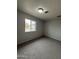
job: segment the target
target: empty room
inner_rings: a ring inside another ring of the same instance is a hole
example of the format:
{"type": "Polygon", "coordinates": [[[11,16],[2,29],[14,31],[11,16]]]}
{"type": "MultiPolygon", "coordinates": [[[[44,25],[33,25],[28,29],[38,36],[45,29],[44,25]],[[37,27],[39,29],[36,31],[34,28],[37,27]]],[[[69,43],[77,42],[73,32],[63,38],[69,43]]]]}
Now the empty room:
{"type": "Polygon", "coordinates": [[[17,59],[61,59],[61,0],[17,0],[17,59]]]}

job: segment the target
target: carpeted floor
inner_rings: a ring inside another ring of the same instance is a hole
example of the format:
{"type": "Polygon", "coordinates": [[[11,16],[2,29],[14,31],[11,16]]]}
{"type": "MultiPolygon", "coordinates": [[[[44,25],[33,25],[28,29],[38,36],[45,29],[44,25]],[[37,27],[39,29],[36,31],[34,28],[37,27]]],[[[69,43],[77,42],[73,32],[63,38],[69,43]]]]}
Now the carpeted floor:
{"type": "Polygon", "coordinates": [[[17,54],[17,59],[61,59],[61,43],[60,42],[53,39],[47,38],[41,38],[39,39],[34,41],[19,48],[18,47],[17,54]]]}

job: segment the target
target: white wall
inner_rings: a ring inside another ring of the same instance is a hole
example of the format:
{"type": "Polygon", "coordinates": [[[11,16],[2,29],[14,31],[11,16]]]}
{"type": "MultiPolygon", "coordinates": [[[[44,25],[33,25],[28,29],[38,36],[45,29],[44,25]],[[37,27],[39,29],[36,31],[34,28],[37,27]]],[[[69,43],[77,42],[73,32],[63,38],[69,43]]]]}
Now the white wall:
{"type": "Polygon", "coordinates": [[[34,39],[43,35],[43,21],[38,19],[39,18],[36,18],[30,15],[24,13],[20,11],[18,11],[17,14],[17,36],[18,34],[17,39],[17,43],[19,44],[29,40],[34,39]],[[35,20],[37,23],[37,28],[36,26],[37,30],[34,32],[25,32],[25,18],[30,18],[28,19],[35,20]]]}
{"type": "Polygon", "coordinates": [[[61,41],[61,19],[53,19],[55,20],[47,21],[45,24],[45,35],[51,38],[53,38],[57,40],[61,41]]]}

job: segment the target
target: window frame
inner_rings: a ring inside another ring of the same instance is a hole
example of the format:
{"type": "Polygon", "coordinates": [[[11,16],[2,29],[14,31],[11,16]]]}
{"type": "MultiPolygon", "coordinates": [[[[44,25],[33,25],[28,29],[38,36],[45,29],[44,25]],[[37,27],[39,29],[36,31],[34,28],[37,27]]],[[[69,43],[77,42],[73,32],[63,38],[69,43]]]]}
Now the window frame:
{"type": "Polygon", "coordinates": [[[36,30],[36,21],[28,19],[29,18],[25,18],[25,32],[31,32],[35,32],[36,30]],[[30,29],[27,31],[26,28],[26,20],[30,20],[30,25],[30,29]],[[33,31],[33,29],[31,29],[31,27],[33,27],[34,25],[34,24],[32,25],[32,22],[35,22],[35,26],[33,31]]]}

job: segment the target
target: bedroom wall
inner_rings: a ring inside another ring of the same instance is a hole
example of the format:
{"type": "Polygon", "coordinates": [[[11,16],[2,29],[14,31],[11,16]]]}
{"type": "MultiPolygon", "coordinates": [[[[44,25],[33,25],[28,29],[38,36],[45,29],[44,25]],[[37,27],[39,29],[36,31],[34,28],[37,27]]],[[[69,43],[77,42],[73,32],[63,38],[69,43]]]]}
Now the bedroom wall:
{"type": "Polygon", "coordinates": [[[34,39],[43,35],[44,34],[43,31],[43,21],[38,19],[39,18],[36,18],[30,15],[24,13],[20,11],[17,11],[17,44],[20,44],[24,42],[29,40],[34,39]],[[36,29],[38,29],[34,32],[25,32],[25,18],[28,18],[32,20],[36,21],[37,24],[36,27],[37,25],[36,29]]]}
{"type": "Polygon", "coordinates": [[[45,35],[51,38],[53,38],[57,40],[61,41],[61,19],[55,19],[53,20],[47,21],[45,24],[45,35]]]}

